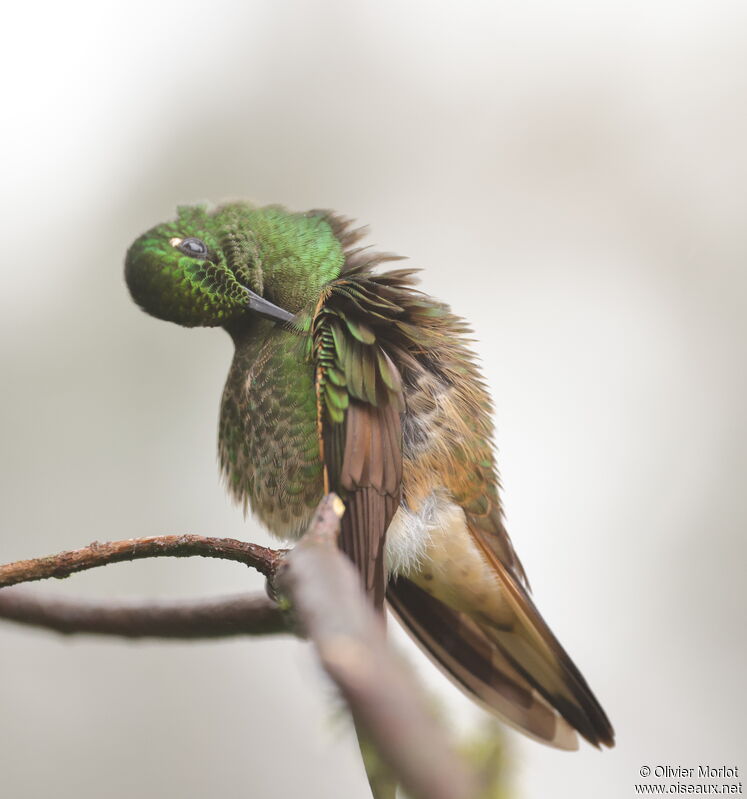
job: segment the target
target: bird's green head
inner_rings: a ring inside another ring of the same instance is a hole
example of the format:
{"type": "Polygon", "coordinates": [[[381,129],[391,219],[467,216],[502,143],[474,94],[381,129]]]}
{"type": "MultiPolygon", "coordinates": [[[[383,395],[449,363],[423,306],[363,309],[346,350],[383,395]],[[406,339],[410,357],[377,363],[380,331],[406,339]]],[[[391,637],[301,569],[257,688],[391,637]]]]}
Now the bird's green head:
{"type": "Polygon", "coordinates": [[[338,276],[344,261],[343,248],[322,212],[296,214],[279,207],[256,208],[244,203],[231,203],[209,212],[204,206],[180,207],[176,220],[156,226],[138,238],[128,250],[125,266],[126,281],[133,298],[143,310],[156,317],[187,326],[232,326],[257,314],[285,323],[316,300],[323,285],[338,276]]]}

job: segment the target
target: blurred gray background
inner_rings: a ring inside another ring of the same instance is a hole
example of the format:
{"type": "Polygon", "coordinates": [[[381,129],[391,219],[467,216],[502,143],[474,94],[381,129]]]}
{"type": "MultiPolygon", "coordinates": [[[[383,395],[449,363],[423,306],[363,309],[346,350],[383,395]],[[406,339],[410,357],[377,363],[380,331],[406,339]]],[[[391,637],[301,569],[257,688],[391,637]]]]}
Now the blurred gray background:
{"type": "MultiPolygon", "coordinates": [[[[630,797],[641,765],[745,765],[745,408],[747,108],[747,10],[742,2],[433,2],[142,2],[104,3],[20,4],[6,12],[2,51],[2,202],[0,563],[102,540],[187,531],[267,542],[267,535],[228,502],[218,478],[215,450],[218,402],[232,351],[222,331],[188,331],[147,318],[131,303],[122,278],[123,252],[139,232],[171,216],[177,203],[242,197],[297,208],[332,207],[371,225],[373,244],[407,255],[423,270],[423,286],[472,321],[497,410],[497,437],[509,527],[532,580],[538,605],[586,675],[616,725],[619,746],[611,752],[558,753],[508,732],[515,797],[630,797]]],[[[306,645],[287,639],[190,644],[71,640],[0,623],[0,768],[3,797],[318,798],[368,796],[356,746],[306,645]]],[[[93,597],[213,595],[263,584],[237,565],[196,560],[113,566],[39,589],[93,597]]],[[[403,638],[401,643],[462,732],[480,722],[480,715],[403,638]]]]}

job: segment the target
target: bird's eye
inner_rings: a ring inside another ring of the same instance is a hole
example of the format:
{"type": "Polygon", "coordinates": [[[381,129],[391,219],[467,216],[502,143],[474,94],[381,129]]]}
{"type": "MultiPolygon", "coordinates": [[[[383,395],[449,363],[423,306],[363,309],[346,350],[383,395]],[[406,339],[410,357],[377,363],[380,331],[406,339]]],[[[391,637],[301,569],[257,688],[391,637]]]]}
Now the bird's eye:
{"type": "Polygon", "coordinates": [[[184,238],[171,238],[170,244],[186,255],[196,258],[206,259],[208,256],[208,248],[204,241],[195,237],[188,237],[184,238]]]}

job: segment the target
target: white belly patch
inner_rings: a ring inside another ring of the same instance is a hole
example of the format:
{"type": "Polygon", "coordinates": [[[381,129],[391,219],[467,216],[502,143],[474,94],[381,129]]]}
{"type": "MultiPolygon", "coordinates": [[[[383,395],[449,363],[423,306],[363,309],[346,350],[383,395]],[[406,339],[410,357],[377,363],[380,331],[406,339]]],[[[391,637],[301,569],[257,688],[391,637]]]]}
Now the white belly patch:
{"type": "Polygon", "coordinates": [[[438,490],[433,492],[424,499],[416,511],[410,510],[403,506],[399,508],[392,521],[387,532],[386,547],[386,562],[388,572],[393,575],[411,576],[420,572],[429,557],[428,553],[434,537],[440,538],[443,533],[454,521],[455,514],[463,514],[462,510],[447,498],[445,491],[438,490]]]}

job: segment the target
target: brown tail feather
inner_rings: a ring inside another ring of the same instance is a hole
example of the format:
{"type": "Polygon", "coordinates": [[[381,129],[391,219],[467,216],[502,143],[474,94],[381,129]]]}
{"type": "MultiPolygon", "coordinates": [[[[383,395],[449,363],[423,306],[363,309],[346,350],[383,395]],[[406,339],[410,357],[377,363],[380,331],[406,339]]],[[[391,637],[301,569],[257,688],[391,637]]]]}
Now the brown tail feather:
{"type": "Polygon", "coordinates": [[[576,735],[571,726],[509,661],[481,627],[465,614],[454,611],[407,580],[401,577],[388,583],[387,599],[393,612],[418,643],[432,658],[466,693],[510,724],[539,741],[561,749],[572,750],[578,747],[576,735]]]}
{"type": "Polygon", "coordinates": [[[508,660],[576,730],[595,746],[614,746],[614,731],[603,709],[580,672],[539,613],[527,591],[489,547],[478,533],[471,529],[489,562],[495,570],[507,600],[515,614],[515,622],[511,630],[486,624],[481,628],[508,660]]]}

